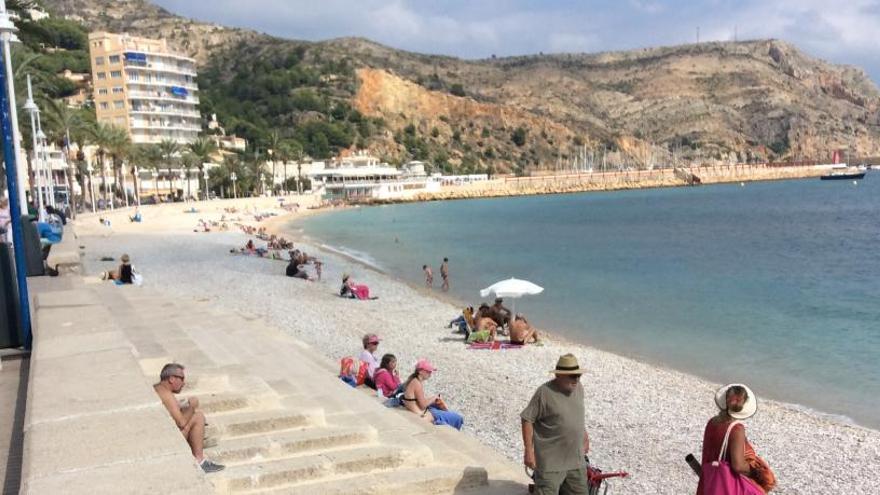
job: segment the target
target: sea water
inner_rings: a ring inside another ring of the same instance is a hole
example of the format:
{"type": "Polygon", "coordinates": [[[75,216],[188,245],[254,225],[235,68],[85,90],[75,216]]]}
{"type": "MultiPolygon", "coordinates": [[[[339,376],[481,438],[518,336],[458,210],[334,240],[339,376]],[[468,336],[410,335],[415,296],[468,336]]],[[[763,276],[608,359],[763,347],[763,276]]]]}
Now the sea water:
{"type": "Polygon", "coordinates": [[[760,395],[847,417],[869,427],[880,428],[880,260],[880,173],[872,172],[861,182],[804,180],[661,189],[422,203],[353,209],[305,219],[297,224],[310,236],[344,252],[362,253],[388,273],[415,284],[423,284],[422,264],[432,265],[439,291],[439,264],[449,257],[452,296],[475,305],[480,302],[479,290],[509,276],[529,280],[546,288],[542,294],[516,300],[516,311],[525,313],[533,324],[577,341],[722,382],[746,382],[760,395]]]}

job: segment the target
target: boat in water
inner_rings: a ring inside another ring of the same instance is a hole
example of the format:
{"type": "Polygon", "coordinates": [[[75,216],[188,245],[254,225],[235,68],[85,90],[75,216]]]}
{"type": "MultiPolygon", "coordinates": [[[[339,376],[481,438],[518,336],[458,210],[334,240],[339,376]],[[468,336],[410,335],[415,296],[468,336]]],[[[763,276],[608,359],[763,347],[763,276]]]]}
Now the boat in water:
{"type": "Polygon", "coordinates": [[[856,180],[863,179],[866,174],[866,168],[862,167],[857,168],[837,169],[827,174],[820,176],[820,180],[856,180]]]}

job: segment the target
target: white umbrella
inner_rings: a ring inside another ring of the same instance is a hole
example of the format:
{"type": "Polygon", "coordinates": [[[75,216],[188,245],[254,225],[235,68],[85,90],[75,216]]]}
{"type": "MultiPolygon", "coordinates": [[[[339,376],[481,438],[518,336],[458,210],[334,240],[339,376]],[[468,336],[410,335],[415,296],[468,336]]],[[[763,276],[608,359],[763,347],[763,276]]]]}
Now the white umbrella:
{"type": "MultiPolygon", "coordinates": [[[[518,298],[527,295],[535,295],[543,292],[543,288],[531,282],[524,280],[513,278],[500,281],[480,291],[481,297],[487,297],[493,293],[498,297],[518,298]]],[[[511,320],[516,315],[514,302],[511,320]]]]}

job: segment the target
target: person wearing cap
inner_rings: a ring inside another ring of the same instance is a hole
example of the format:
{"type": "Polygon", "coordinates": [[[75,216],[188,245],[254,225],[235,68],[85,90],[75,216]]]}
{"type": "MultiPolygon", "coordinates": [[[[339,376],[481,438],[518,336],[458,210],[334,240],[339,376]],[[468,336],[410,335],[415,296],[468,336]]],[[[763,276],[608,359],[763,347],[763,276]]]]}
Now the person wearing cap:
{"type": "Polygon", "coordinates": [[[436,425],[448,425],[460,430],[464,421],[460,413],[448,410],[439,395],[431,399],[425,397],[423,382],[429,379],[436,368],[426,359],[420,359],[417,363],[414,371],[404,383],[402,402],[407,409],[436,425]]]}
{"type": "Polygon", "coordinates": [[[380,364],[375,355],[376,350],[377,351],[380,340],[377,335],[371,333],[363,336],[362,341],[363,349],[359,355],[359,360],[368,364],[367,376],[365,378],[364,384],[371,388],[375,389],[374,376],[376,370],[380,364]]]}
{"type": "MultiPolygon", "coordinates": [[[[775,477],[766,462],[755,454],[755,450],[746,438],[744,425],[740,422],[751,417],[757,412],[757,398],[750,388],[743,384],[728,384],[718,389],[715,394],[715,403],[719,410],[718,414],[709,420],[704,431],[702,457],[702,466],[710,465],[720,458],[727,461],[733,471],[741,476],[749,485],[750,493],[765,493],[775,486],[775,477]],[[726,444],[726,452],[722,452],[726,444]]],[[[704,485],[704,478],[701,474],[697,489],[697,495],[713,495],[704,485]]],[[[704,468],[704,473],[708,470],[704,468]]]]}
{"type": "Polygon", "coordinates": [[[585,427],[584,391],[579,379],[584,371],[573,354],[567,354],[560,357],[555,368],[550,372],[556,376],[538,388],[521,414],[525,466],[534,470],[535,492],[539,495],[588,495],[585,455],[589,452],[589,437],[585,427]]]}

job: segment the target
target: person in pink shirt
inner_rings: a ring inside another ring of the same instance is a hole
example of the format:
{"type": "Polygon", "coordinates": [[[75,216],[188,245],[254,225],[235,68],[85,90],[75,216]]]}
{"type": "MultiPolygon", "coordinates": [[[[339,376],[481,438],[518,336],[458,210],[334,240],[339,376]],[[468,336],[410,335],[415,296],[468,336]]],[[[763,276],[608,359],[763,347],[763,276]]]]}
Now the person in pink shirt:
{"type": "Polygon", "coordinates": [[[374,374],[374,381],[377,389],[386,397],[391,397],[399,387],[401,383],[399,375],[396,368],[397,360],[393,354],[384,354],[379,367],[374,374]]]}

